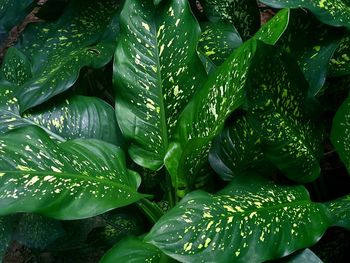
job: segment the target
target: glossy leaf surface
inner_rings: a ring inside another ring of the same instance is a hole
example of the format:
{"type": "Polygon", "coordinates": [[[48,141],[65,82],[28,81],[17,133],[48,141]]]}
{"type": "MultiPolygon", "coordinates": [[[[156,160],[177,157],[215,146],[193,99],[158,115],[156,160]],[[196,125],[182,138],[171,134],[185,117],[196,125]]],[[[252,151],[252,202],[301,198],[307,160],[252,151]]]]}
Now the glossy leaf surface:
{"type": "Polygon", "coordinates": [[[116,109],[117,119],[124,135],[132,140],[129,153],[134,161],[141,166],[155,170],[159,169],[163,164],[164,155],[168,147],[169,140],[172,135],[180,113],[183,108],[191,98],[194,93],[206,79],[206,74],[196,53],[196,49],[200,33],[199,25],[191,13],[189,4],[186,0],[174,1],[168,1],[155,7],[153,1],[127,0],[121,14],[121,35],[115,55],[114,68],[114,80],[117,97],[116,102],[116,109]]]}
{"type": "Polygon", "coordinates": [[[323,262],[314,252],[309,249],[303,249],[305,250],[298,251],[287,257],[277,261],[277,262],[282,263],[323,263],[323,262]]]}
{"type": "Polygon", "coordinates": [[[0,214],[4,215],[16,212],[33,212],[59,219],[75,219],[93,216],[115,208],[131,204],[143,196],[137,193],[138,179],[134,173],[129,173],[125,166],[124,154],[120,148],[97,140],[86,140],[80,139],[66,142],[59,144],[52,140],[42,129],[32,126],[17,129],[0,137],[0,214]]]}
{"type": "Polygon", "coordinates": [[[198,49],[202,52],[212,61],[219,67],[230,55],[236,49],[242,44],[242,40],[235,28],[228,24],[222,23],[210,23],[202,23],[201,26],[202,31],[200,40],[199,41],[198,49]]]}
{"type": "MultiPolygon", "coordinates": [[[[144,262],[157,263],[164,262],[164,258],[169,258],[164,254],[156,247],[150,244],[146,243],[139,239],[135,237],[128,237],[118,243],[104,255],[100,262],[101,263],[108,263],[123,262],[138,263],[144,262]]],[[[165,261],[168,262],[173,262],[171,261],[165,261]]]]}
{"type": "Polygon", "coordinates": [[[349,149],[350,143],[350,97],[348,97],[343,103],[338,110],[334,118],[331,133],[331,141],[341,159],[348,171],[350,171],[350,147],[349,149]]]}
{"type": "Polygon", "coordinates": [[[255,0],[248,0],[244,1],[236,0],[205,0],[201,2],[205,13],[211,21],[216,22],[219,20],[222,20],[231,24],[236,27],[241,36],[245,40],[253,36],[259,28],[260,24],[260,15],[257,3],[255,0]]]}
{"type": "Polygon", "coordinates": [[[236,179],[228,186],[216,195],[212,195],[201,191],[196,191],[189,194],[173,209],[164,216],[160,220],[146,237],[145,241],[155,245],[168,255],[182,262],[261,262],[283,256],[314,244],[331,224],[326,207],[322,204],[312,202],[304,186],[296,186],[278,185],[261,177],[245,176],[236,179]]]}
{"type": "Polygon", "coordinates": [[[324,23],[334,26],[344,26],[350,29],[350,6],[348,0],[310,0],[306,1],[302,0],[261,0],[261,2],[270,6],[277,8],[305,8],[309,10],[320,20],[324,23]]]}
{"type": "MultiPolygon", "coordinates": [[[[117,2],[113,0],[103,1],[89,1],[75,0],[70,2],[69,6],[65,9],[65,13],[55,22],[40,23],[29,25],[23,33],[20,41],[16,46],[30,61],[32,74],[31,78],[23,83],[19,84],[17,96],[19,100],[21,112],[38,105],[44,102],[50,98],[70,88],[77,79],[80,69],[85,66],[97,68],[106,64],[112,57],[115,46],[115,38],[118,28],[116,17],[116,11],[118,6],[117,2]],[[109,28],[109,24],[113,25],[109,28]]],[[[21,74],[19,69],[15,74],[21,74]]],[[[11,71],[8,75],[12,75],[11,71]]]]}

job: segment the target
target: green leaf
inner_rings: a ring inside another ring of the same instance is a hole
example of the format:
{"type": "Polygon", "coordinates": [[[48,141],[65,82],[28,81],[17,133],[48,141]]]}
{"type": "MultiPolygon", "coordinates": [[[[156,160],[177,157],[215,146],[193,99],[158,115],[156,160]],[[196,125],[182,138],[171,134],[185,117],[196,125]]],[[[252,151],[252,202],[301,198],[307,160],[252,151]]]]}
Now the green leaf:
{"type": "Polygon", "coordinates": [[[196,53],[196,48],[200,34],[200,29],[198,24],[191,12],[189,4],[186,0],[169,1],[156,7],[151,0],[144,1],[138,0],[127,0],[122,11],[120,20],[121,28],[121,34],[115,55],[114,68],[114,79],[116,94],[116,113],[118,122],[124,135],[132,140],[129,150],[129,154],[136,163],[149,169],[156,170],[162,166],[164,157],[180,113],[183,108],[206,79],[206,74],[196,53]]]}
{"type": "Polygon", "coordinates": [[[242,40],[235,28],[228,24],[224,23],[212,23],[206,22],[201,24],[202,33],[199,42],[198,49],[208,57],[212,61],[219,67],[230,55],[230,54],[242,44],[242,40]]]}
{"type": "MultiPolygon", "coordinates": [[[[90,138],[99,139],[121,146],[124,144],[122,135],[117,124],[113,108],[101,99],[83,96],[73,96],[67,99],[63,99],[52,101],[32,110],[28,111],[21,116],[19,113],[19,108],[14,97],[8,96],[6,102],[0,106],[0,134],[2,134],[19,127],[35,125],[43,129],[53,138],[62,141],[78,138],[90,138]]],[[[12,95],[11,90],[5,89],[3,94],[0,94],[0,97],[5,94],[12,95]]]]}
{"type": "Polygon", "coordinates": [[[33,212],[58,219],[74,219],[90,217],[102,213],[111,209],[128,205],[144,197],[136,192],[137,180],[134,173],[129,173],[125,166],[125,158],[121,149],[113,145],[92,139],[88,140],[79,139],[59,144],[51,139],[42,129],[32,126],[17,129],[0,136],[0,216],[16,212],[33,212]]]}
{"type": "Polygon", "coordinates": [[[297,64],[286,55],[273,47],[265,46],[265,49],[272,55],[268,57],[258,54],[256,58],[258,62],[251,66],[248,77],[250,81],[247,90],[247,100],[246,107],[248,112],[246,119],[239,119],[226,131],[221,136],[212,151],[210,159],[213,169],[225,178],[239,175],[243,169],[250,169],[255,165],[260,168],[265,158],[292,180],[305,183],[315,180],[320,174],[319,161],[322,155],[322,138],[319,125],[306,113],[306,94],[308,86],[297,64]],[[225,144],[224,148],[219,147],[225,144]]]}
{"type": "Polygon", "coordinates": [[[287,257],[277,261],[277,262],[282,263],[323,263],[323,261],[313,252],[309,249],[303,249],[305,250],[298,251],[287,257]]]}
{"type": "Polygon", "coordinates": [[[343,197],[327,203],[328,208],[330,212],[330,218],[332,219],[333,225],[334,226],[338,226],[346,228],[346,229],[350,230],[350,195],[346,195],[348,196],[343,197]]]}
{"type": "Polygon", "coordinates": [[[265,24],[259,30],[254,36],[255,38],[264,42],[267,44],[272,45],[276,44],[287,28],[290,18],[290,10],[288,9],[284,9],[279,11],[276,15],[265,24]]]}
{"type": "Polygon", "coordinates": [[[117,11],[118,3],[114,0],[103,1],[101,0],[95,1],[91,0],[85,1],[79,0],[75,0],[70,2],[65,11],[58,21],[50,23],[38,23],[28,26],[22,35],[21,41],[17,44],[17,48],[24,54],[31,63],[32,77],[19,85],[17,96],[19,100],[21,113],[28,109],[38,105],[52,97],[70,88],[77,79],[80,69],[85,66],[96,68],[103,66],[111,60],[115,47],[115,39],[118,30],[117,11]]]}
{"type": "Polygon", "coordinates": [[[350,151],[349,147],[350,143],[350,134],[349,130],[350,126],[350,97],[348,97],[339,108],[333,120],[333,124],[332,126],[330,138],[333,145],[338,153],[340,158],[349,172],[350,172],[350,151]]]}
{"type": "Polygon", "coordinates": [[[54,241],[65,234],[65,232],[60,222],[55,220],[44,217],[39,215],[31,214],[26,213],[22,215],[19,221],[13,234],[13,239],[26,246],[30,248],[37,249],[45,249],[54,241]]]}
{"type": "Polygon", "coordinates": [[[200,191],[193,192],[188,195],[174,208],[158,221],[144,240],[158,247],[166,254],[177,260],[184,262],[260,262],[285,256],[299,249],[310,246],[316,242],[331,224],[326,206],[322,204],[312,202],[306,189],[302,186],[279,185],[262,177],[252,176],[243,176],[233,180],[230,185],[217,194],[213,195],[200,191]]]}
{"type": "Polygon", "coordinates": [[[212,22],[217,22],[218,20],[222,20],[231,24],[236,27],[241,36],[245,40],[253,36],[255,32],[259,29],[260,25],[260,14],[256,0],[248,0],[244,1],[236,0],[205,0],[201,1],[203,8],[204,12],[207,16],[212,22]]]}
{"type": "Polygon", "coordinates": [[[1,217],[0,215],[0,262],[2,262],[2,259],[6,251],[9,244],[12,239],[12,225],[11,218],[7,217],[1,217]]]}
{"type": "Polygon", "coordinates": [[[264,53],[263,49],[258,48],[262,44],[253,39],[246,42],[235,51],[215,72],[182,112],[172,144],[170,144],[165,160],[165,164],[172,178],[172,183],[175,188],[189,188],[194,182],[196,176],[201,168],[207,161],[207,157],[211,141],[219,132],[229,114],[241,105],[244,100],[244,90],[247,79],[247,74],[251,63],[257,50],[264,53]]]}
{"type": "Polygon", "coordinates": [[[31,0],[0,0],[0,35],[5,34],[11,30],[14,26],[21,22],[24,18],[29,12],[29,8],[32,4],[35,1],[31,0]]]}
{"type": "Polygon", "coordinates": [[[139,239],[135,237],[129,237],[124,239],[118,243],[105,254],[99,263],[107,263],[124,262],[133,263],[150,262],[154,263],[169,262],[174,262],[171,260],[156,247],[150,244],[146,243],[139,239]]]}
{"type": "Polygon", "coordinates": [[[310,97],[317,95],[325,82],[328,71],[328,64],[336,49],[340,41],[343,34],[343,29],[335,28],[321,23],[311,14],[302,10],[292,10],[289,24],[287,29],[282,37],[278,42],[278,44],[295,58],[303,72],[305,77],[308,82],[310,87],[308,92],[310,97]]]}
{"type": "Polygon", "coordinates": [[[338,76],[349,75],[350,73],[350,35],[348,31],[347,33],[341,40],[331,60],[330,59],[329,71],[329,75],[332,76],[338,76]]]}
{"type": "Polygon", "coordinates": [[[344,26],[350,29],[350,8],[348,0],[310,0],[306,1],[302,0],[261,0],[262,3],[266,4],[275,8],[305,8],[311,11],[318,19],[327,24],[334,26],[344,26]]]}

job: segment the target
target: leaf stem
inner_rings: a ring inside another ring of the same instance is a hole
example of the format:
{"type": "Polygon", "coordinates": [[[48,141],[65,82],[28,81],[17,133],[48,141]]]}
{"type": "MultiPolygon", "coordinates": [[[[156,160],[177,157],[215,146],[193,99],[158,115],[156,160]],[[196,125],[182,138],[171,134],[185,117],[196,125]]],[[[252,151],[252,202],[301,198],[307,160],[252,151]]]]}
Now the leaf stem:
{"type": "Polygon", "coordinates": [[[162,209],[155,203],[145,198],[144,198],[135,203],[137,204],[136,205],[144,214],[151,222],[153,224],[155,224],[164,213],[162,209]]]}

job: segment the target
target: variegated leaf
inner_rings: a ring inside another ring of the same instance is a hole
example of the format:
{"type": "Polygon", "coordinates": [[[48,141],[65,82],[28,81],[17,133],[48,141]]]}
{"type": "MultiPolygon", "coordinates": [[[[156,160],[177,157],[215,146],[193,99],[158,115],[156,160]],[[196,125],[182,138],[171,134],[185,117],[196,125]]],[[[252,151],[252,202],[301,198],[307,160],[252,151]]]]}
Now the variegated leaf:
{"type": "Polygon", "coordinates": [[[114,68],[114,79],[116,94],[116,115],[123,134],[131,140],[131,145],[129,149],[129,153],[134,161],[141,166],[155,170],[159,169],[163,164],[163,160],[180,113],[189,100],[206,79],[206,74],[196,53],[196,49],[200,33],[199,25],[191,13],[189,3],[185,0],[174,0],[168,1],[155,7],[152,0],[127,0],[121,14],[121,34],[115,55],[114,68]]]}

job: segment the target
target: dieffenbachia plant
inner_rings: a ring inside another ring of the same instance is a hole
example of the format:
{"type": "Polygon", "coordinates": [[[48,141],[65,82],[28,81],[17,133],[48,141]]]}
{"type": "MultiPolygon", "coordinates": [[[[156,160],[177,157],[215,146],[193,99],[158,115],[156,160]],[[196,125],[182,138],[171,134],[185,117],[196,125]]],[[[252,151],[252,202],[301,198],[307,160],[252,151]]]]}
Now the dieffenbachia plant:
{"type": "MultiPolygon", "coordinates": [[[[350,230],[349,178],[341,178],[336,188],[327,184],[329,171],[334,171],[333,177],[347,174],[342,164],[349,170],[349,98],[340,93],[336,101],[339,106],[321,105],[336,79],[349,74],[349,8],[346,0],[326,1],[263,1],[274,15],[265,25],[260,25],[259,6],[256,1],[172,0],[73,0],[58,1],[61,8],[48,10],[50,14],[38,14],[42,20],[28,26],[17,37],[15,46],[7,47],[0,66],[0,257],[8,258],[14,241],[34,251],[34,258],[42,252],[66,262],[68,249],[71,260],[91,257],[83,253],[101,254],[101,263],[128,262],[262,262],[272,259],[281,262],[320,262],[325,259],[313,246],[331,226],[350,230]]],[[[0,1],[0,34],[8,32],[12,27],[21,24],[23,19],[36,5],[36,1],[0,1]]],[[[46,8],[55,5],[56,0],[48,0],[46,8]]],[[[338,83],[347,83],[342,77],[338,83]]]]}

